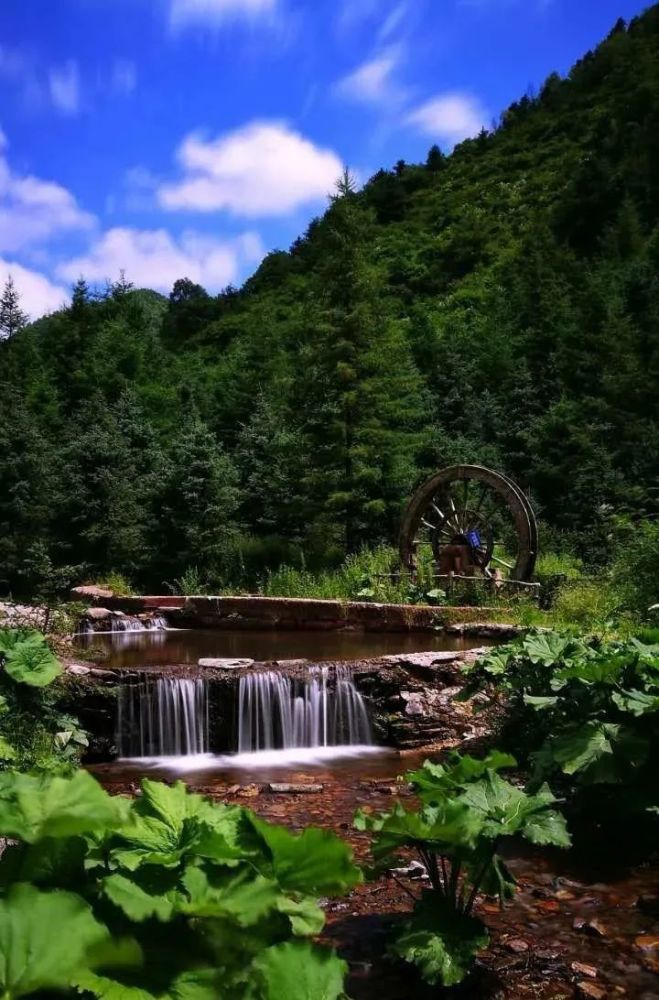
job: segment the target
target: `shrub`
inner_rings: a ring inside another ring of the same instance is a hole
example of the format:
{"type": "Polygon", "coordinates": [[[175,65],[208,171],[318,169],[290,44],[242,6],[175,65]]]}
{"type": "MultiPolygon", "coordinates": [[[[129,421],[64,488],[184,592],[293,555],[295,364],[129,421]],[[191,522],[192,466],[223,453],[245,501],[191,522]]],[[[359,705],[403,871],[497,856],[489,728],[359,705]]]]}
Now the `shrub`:
{"type": "Polygon", "coordinates": [[[624,641],[589,640],[559,633],[543,631],[530,634],[506,646],[495,649],[474,665],[465,668],[469,683],[460,698],[467,698],[484,686],[492,683],[505,695],[511,715],[511,730],[519,739],[528,764],[533,766],[536,783],[560,775],[578,792],[588,787],[615,788],[617,810],[644,813],[659,806],[656,778],[659,756],[659,645],[648,645],[635,639],[624,641]]]}

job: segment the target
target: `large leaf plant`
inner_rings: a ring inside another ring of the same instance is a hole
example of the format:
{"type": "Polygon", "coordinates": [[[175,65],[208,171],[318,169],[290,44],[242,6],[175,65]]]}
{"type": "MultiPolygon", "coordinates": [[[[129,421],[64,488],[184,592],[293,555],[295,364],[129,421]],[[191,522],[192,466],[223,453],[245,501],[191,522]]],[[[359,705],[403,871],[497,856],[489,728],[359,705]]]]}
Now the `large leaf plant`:
{"type": "Polygon", "coordinates": [[[515,893],[515,881],[498,853],[502,840],[519,836],[535,844],[568,847],[570,842],[563,816],[554,808],[555,800],[547,785],[532,796],[500,776],[499,770],[516,765],[512,757],[495,751],[482,761],[453,753],[446,764],[425,763],[419,770],[406,774],[422,803],[419,809],[406,809],[398,802],[389,812],[375,816],[360,810],[355,819],[356,828],[373,833],[372,849],[375,874],[400,864],[400,853],[416,852],[426,870],[429,886],[416,901],[411,918],[396,935],[390,949],[392,954],[417,966],[426,982],[451,986],[461,982],[471,970],[476,954],[488,944],[487,927],[474,914],[474,907],[482,894],[498,898],[501,904],[515,893]]]}
{"type": "Polygon", "coordinates": [[[512,717],[509,731],[517,741],[516,751],[528,754],[528,763],[533,767],[535,784],[558,777],[577,789],[615,786],[617,795],[624,791],[624,806],[638,812],[659,806],[655,768],[659,765],[659,645],[650,645],[637,640],[600,642],[549,632],[536,632],[492,651],[473,666],[467,667],[467,686],[463,698],[490,684],[503,694],[512,717]]]}
{"type": "Polygon", "coordinates": [[[79,771],[72,777],[33,776],[9,772],[0,775],[0,835],[16,840],[0,858],[0,996],[8,1000],[48,989],[107,1000],[331,1000],[342,997],[345,965],[332,951],[312,943],[325,921],[316,897],[345,892],[362,878],[346,845],[329,832],[309,828],[298,836],[261,820],[244,808],[213,803],[188,791],[181,782],[171,786],[146,780],[136,801],[109,796],[88,773],[79,771]]]}

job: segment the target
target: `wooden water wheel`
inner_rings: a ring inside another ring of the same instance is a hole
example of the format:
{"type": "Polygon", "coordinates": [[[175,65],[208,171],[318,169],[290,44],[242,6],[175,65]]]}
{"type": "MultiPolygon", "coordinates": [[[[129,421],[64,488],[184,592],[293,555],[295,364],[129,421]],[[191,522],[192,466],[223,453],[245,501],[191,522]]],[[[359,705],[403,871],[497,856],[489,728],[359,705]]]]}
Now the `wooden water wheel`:
{"type": "Polygon", "coordinates": [[[479,577],[524,582],[531,580],[537,555],[538,541],[537,523],[531,504],[518,485],[506,476],[487,468],[473,465],[457,465],[439,471],[418,488],[404,513],[400,537],[400,555],[403,568],[415,575],[420,559],[432,556],[437,577],[479,577]]]}

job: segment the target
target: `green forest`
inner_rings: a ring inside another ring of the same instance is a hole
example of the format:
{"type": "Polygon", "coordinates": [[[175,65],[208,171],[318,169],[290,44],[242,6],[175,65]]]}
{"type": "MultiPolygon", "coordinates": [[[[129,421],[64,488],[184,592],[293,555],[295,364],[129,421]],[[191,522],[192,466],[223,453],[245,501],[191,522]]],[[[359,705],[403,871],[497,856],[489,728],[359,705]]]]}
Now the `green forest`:
{"type": "Polygon", "coordinates": [[[129,273],[98,293],[79,278],[69,307],[28,325],[10,286],[0,302],[0,589],[16,595],[115,573],[148,592],[191,576],[206,587],[255,586],[264,572],[285,565],[320,571],[369,546],[395,543],[402,508],[414,486],[436,469],[458,460],[489,465],[515,478],[531,496],[541,522],[543,549],[571,555],[593,571],[659,545],[654,519],[659,503],[659,5],[627,24],[622,21],[563,78],[553,73],[536,93],[527,93],[502,113],[496,126],[445,155],[434,145],[424,162],[380,170],[359,190],[347,171],[325,211],[287,251],[272,251],[245,285],[214,296],[181,275],[169,297],[131,286],[129,273]]]}

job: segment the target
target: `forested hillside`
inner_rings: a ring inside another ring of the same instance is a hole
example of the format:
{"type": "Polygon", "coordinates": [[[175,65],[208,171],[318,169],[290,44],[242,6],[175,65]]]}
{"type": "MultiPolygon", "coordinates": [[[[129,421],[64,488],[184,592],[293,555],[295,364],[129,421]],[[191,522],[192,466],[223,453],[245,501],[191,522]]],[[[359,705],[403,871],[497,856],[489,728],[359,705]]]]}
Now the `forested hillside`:
{"type": "Polygon", "coordinates": [[[48,578],[122,572],[140,586],[158,588],[195,566],[210,582],[249,581],[261,568],[281,562],[332,563],[349,551],[395,537],[402,504],[419,478],[456,459],[488,464],[512,475],[529,489],[552,543],[570,546],[591,563],[604,561],[612,514],[634,519],[656,512],[659,458],[659,5],[627,25],[620,21],[595,52],[587,53],[565,79],[552,74],[537,95],[526,95],[502,114],[498,129],[461,144],[447,157],[433,146],[425,163],[381,170],[357,193],[346,176],[326,213],[286,252],[272,252],[245,286],[213,297],[181,276],[168,299],[120,281],[99,297],[79,282],[70,308],[12,332],[0,345],[0,587],[26,591],[48,578]]]}

